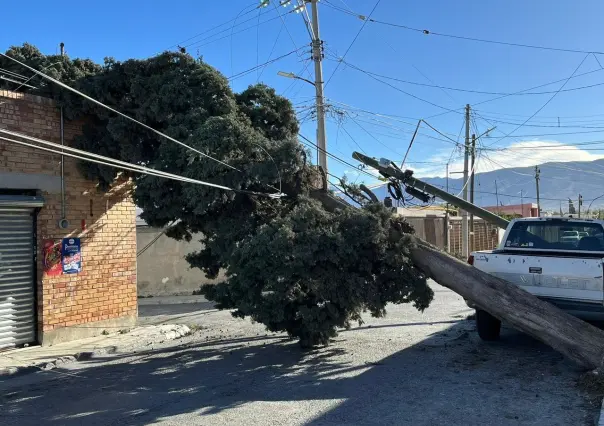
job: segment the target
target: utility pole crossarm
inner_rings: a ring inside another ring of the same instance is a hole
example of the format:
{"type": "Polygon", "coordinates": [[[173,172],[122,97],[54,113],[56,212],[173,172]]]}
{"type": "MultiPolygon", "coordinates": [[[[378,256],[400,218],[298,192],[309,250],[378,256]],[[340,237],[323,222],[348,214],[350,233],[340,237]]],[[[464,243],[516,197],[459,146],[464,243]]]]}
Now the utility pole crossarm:
{"type": "Polygon", "coordinates": [[[358,152],[354,152],[352,157],[364,164],[377,170],[386,177],[391,177],[399,180],[405,184],[440,198],[447,202],[467,211],[503,229],[507,228],[509,221],[491,212],[481,208],[473,204],[432,185],[413,177],[412,172],[408,170],[404,172],[392,166],[384,167],[375,159],[367,156],[358,152]]]}

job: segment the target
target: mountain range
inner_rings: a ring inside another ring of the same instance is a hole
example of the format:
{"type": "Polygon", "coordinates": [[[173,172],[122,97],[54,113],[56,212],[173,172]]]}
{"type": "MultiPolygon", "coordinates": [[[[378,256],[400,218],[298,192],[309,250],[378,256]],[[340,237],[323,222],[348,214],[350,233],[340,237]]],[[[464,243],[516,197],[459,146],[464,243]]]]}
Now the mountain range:
{"type": "MultiPolygon", "coordinates": [[[[573,199],[575,207],[580,194],[583,198],[583,209],[587,209],[589,204],[593,202],[591,208],[604,208],[604,159],[586,162],[550,162],[539,165],[540,173],[540,197],[542,210],[568,211],[568,200],[573,199]]],[[[536,204],[536,191],[535,166],[530,167],[507,168],[475,174],[475,203],[480,206],[511,205],[531,202],[536,204]]],[[[448,182],[449,192],[458,195],[463,188],[463,179],[456,176],[455,180],[450,177],[448,182]]],[[[447,187],[447,179],[443,177],[420,177],[421,180],[444,189],[447,187]]],[[[381,200],[390,195],[385,184],[372,189],[381,200]]]]}

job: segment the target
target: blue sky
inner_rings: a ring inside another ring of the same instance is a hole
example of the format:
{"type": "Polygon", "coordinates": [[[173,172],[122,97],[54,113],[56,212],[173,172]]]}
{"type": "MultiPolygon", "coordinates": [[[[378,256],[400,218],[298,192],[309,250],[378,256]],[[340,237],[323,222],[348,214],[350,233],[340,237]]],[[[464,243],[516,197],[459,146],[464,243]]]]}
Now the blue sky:
{"type": "MultiPolygon", "coordinates": [[[[228,77],[267,61],[274,44],[271,60],[310,43],[309,35],[300,14],[288,13],[293,7],[279,7],[283,22],[274,6],[252,11],[258,0],[141,2],[107,0],[92,7],[78,1],[32,2],[26,12],[18,1],[3,5],[3,25],[0,34],[1,49],[28,41],[47,53],[55,53],[62,40],[71,57],[88,57],[100,62],[106,55],[121,59],[147,57],[178,44],[189,45],[188,52],[198,54],[228,77]],[[251,20],[230,30],[233,22],[188,41],[184,41],[241,14],[239,21],[251,20]]],[[[344,60],[366,71],[413,82],[480,91],[514,92],[571,76],[579,64],[583,62],[576,75],[601,68],[595,56],[604,64],[604,56],[496,45],[444,37],[368,22],[344,60]]],[[[473,105],[496,96],[455,91],[383,80],[425,101],[417,100],[342,63],[324,91],[335,112],[344,112],[342,121],[328,120],[328,150],[354,164],[349,154],[359,146],[370,155],[401,161],[419,117],[456,141],[463,124],[462,107],[467,103],[473,105]],[[449,109],[458,110],[431,119],[449,109]]],[[[493,2],[437,0],[421,2],[381,0],[372,18],[378,20],[442,33],[509,42],[591,51],[604,51],[600,32],[604,3],[595,0],[550,2],[544,0],[493,2]]],[[[482,143],[496,147],[524,147],[506,152],[485,151],[479,158],[477,170],[490,170],[502,166],[535,164],[547,160],[561,161],[604,158],[604,144],[557,149],[556,144],[604,140],[604,85],[557,94],[538,115],[512,134],[521,136],[498,139],[519,126],[500,122],[523,123],[551,98],[553,94],[514,96],[477,105],[474,132],[483,133],[490,125],[481,116],[498,126],[482,143]]],[[[325,77],[326,81],[364,22],[329,6],[341,8],[367,15],[375,5],[375,0],[324,0],[320,3],[321,35],[326,47],[325,77]]],[[[259,72],[254,71],[231,82],[236,92],[259,80],[277,89],[301,109],[312,106],[313,86],[277,76],[279,69],[311,77],[313,68],[307,48],[271,64],[259,72]],[[307,64],[309,74],[302,71],[307,64]]],[[[412,149],[408,161],[421,175],[443,175],[444,167],[456,145],[424,126],[412,149]]],[[[567,81],[564,90],[604,82],[604,70],[567,81]]],[[[330,172],[357,178],[354,170],[330,158],[330,172]]],[[[302,125],[302,133],[315,140],[315,122],[309,120],[302,125]]],[[[560,90],[564,81],[538,89],[543,92],[560,90]]],[[[458,153],[453,153],[451,170],[461,167],[458,153]]],[[[527,188],[533,184],[527,177],[527,188]]]]}

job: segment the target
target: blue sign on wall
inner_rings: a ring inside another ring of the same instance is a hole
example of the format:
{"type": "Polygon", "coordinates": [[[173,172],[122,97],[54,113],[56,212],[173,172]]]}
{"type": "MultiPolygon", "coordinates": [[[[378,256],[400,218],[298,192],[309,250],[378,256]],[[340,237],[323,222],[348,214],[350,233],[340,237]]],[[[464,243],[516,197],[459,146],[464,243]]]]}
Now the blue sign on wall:
{"type": "Polygon", "coordinates": [[[62,263],[63,273],[68,274],[77,273],[81,272],[82,268],[82,263],[81,242],[80,238],[64,238],[62,241],[62,263]]]}

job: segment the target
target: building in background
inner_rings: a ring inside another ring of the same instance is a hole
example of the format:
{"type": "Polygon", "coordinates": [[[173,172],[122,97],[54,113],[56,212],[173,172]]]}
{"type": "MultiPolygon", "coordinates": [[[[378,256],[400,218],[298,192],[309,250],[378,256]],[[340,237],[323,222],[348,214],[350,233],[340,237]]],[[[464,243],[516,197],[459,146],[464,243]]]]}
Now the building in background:
{"type": "Polygon", "coordinates": [[[138,249],[137,258],[137,284],[139,297],[144,297],[174,295],[191,295],[203,285],[219,282],[224,277],[221,273],[216,280],[209,280],[200,269],[190,267],[186,259],[187,255],[199,251],[202,247],[199,236],[194,235],[190,243],[184,240],[178,241],[163,234],[164,230],[150,226],[140,218],[141,209],[137,209],[136,228],[136,236],[138,249]]]}
{"type": "Polygon", "coordinates": [[[538,208],[537,204],[531,203],[526,203],[524,204],[511,205],[499,206],[488,206],[483,208],[491,212],[501,215],[507,215],[509,216],[518,215],[521,217],[539,217],[538,208]]]}
{"type": "MultiPolygon", "coordinates": [[[[128,180],[112,186],[108,192],[98,191],[96,183],[85,179],[79,172],[77,160],[65,156],[62,169],[61,154],[42,151],[0,139],[0,349],[38,343],[46,345],[127,328],[135,325],[137,317],[135,208],[131,196],[131,185],[128,180]]],[[[62,125],[64,129],[64,142],[67,146],[80,131],[80,123],[62,121],[60,111],[52,100],[32,95],[0,90],[0,128],[58,143],[62,142],[62,125]]]]}

